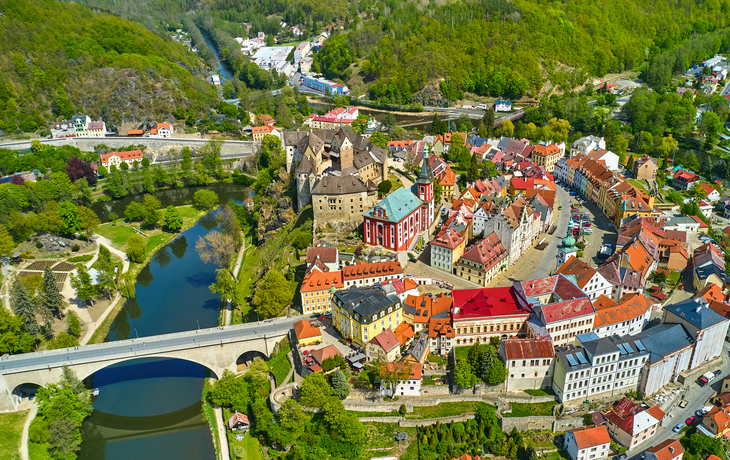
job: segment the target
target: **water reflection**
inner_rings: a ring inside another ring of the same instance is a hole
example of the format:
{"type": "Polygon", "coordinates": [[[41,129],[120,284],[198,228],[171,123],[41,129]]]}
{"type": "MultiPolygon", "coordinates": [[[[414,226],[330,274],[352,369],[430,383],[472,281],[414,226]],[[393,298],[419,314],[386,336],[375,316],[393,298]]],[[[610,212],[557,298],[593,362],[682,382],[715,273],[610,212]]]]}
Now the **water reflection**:
{"type": "Polygon", "coordinates": [[[172,258],[170,250],[168,246],[165,246],[156,253],[155,254],[152,259],[155,262],[161,267],[165,267],[171,262],[172,258]]]}
{"type": "Polygon", "coordinates": [[[209,231],[216,227],[219,224],[216,212],[210,212],[204,216],[200,219],[198,223],[204,228],[209,231]]]}
{"type": "Polygon", "coordinates": [[[169,246],[173,255],[179,259],[183,258],[187,250],[188,244],[185,236],[181,235],[171,242],[169,246]]]}
{"type": "MultiPolygon", "coordinates": [[[[137,284],[138,284],[146,288],[151,284],[154,279],[154,277],[151,272],[150,264],[146,264],[143,268],[138,275],[136,280],[137,284]]],[[[153,259],[154,261],[154,256],[153,259]]]]}
{"type": "Polygon", "coordinates": [[[80,460],[150,459],[155,460],[172,458],[213,460],[215,456],[210,437],[210,431],[202,416],[200,394],[207,370],[198,364],[176,359],[141,359],[121,363],[101,370],[88,379],[87,384],[100,389],[100,394],[94,401],[95,412],[83,423],[84,440],[79,456],[80,460]],[[176,395],[171,398],[163,395],[176,395]]]}

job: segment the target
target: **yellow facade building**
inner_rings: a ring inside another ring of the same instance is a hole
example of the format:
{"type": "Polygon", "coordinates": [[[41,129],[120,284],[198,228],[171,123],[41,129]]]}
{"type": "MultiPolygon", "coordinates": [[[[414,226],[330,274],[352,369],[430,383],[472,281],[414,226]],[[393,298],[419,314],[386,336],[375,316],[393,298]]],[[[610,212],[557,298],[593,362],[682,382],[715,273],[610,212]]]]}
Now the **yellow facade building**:
{"type": "Polygon", "coordinates": [[[401,302],[395,295],[388,295],[378,286],[369,286],[365,287],[354,287],[337,291],[332,297],[333,325],[344,338],[365,347],[367,343],[380,333],[389,328],[394,331],[403,321],[403,314],[401,302]]]}

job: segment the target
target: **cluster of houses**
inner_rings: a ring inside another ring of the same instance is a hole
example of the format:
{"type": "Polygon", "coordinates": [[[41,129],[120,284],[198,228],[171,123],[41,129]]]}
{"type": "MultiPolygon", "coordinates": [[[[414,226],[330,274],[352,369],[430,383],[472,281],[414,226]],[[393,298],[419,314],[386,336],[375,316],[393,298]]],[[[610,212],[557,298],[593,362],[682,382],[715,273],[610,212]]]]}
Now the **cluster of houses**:
{"type": "Polygon", "coordinates": [[[127,131],[127,137],[140,137],[163,138],[169,138],[173,136],[174,130],[172,123],[157,123],[154,128],[150,128],[148,132],[144,127],[142,128],[132,129],[127,131]]]}
{"type": "Polygon", "coordinates": [[[104,121],[93,121],[88,115],[74,115],[70,120],[55,122],[51,128],[51,134],[53,139],[64,138],[87,137],[105,137],[114,133],[107,133],[106,125],[104,121]]]}
{"type": "MultiPolygon", "coordinates": [[[[500,355],[507,367],[506,391],[552,387],[560,401],[567,405],[633,392],[652,395],[666,385],[701,368],[719,357],[728,331],[730,309],[720,288],[713,284],[702,290],[695,298],[664,306],[661,324],[646,329],[651,311],[661,307],[660,300],[642,293],[616,290],[600,268],[596,271],[572,256],[551,277],[515,282],[512,287],[454,289],[445,294],[418,294],[418,285],[423,281],[403,276],[403,270],[396,261],[361,263],[339,268],[336,248],[314,247],[308,253],[308,267],[301,294],[304,312],[331,315],[333,325],[343,338],[363,350],[361,360],[406,360],[410,363],[423,365],[429,352],[446,356],[455,347],[489,342],[493,336],[501,340],[500,355]]],[[[637,251],[653,235],[641,234],[625,244],[637,251]]],[[[642,258],[640,252],[624,251],[616,259],[642,258]]],[[[631,271],[629,267],[621,267],[620,272],[631,271]]]]}
{"type": "MultiPolygon", "coordinates": [[[[721,87],[721,83],[725,81],[730,70],[727,60],[719,55],[717,55],[687,70],[684,75],[683,86],[677,87],[677,93],[683,96],[688,92],[694,97],[700,91],[705,95],[710,95],[718,91],[721,87]]],[[[724,90],[722,96],[726,96],[724,90]]]]}

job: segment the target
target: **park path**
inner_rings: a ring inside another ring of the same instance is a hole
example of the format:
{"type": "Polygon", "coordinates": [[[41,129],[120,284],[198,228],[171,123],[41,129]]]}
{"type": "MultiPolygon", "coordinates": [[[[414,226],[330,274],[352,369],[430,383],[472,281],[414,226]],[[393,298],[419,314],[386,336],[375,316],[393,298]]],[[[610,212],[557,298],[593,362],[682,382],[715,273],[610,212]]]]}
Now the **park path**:
{"type": "MultiPolygon", "coordinates": [[[[243,257],[246,247],[245,235],[243,235],[243,242],[238,254],[236,263],[233,270],[234,279],[238,280],[238,274],[242,264],[243,257]]],[[[227,326],[231,324],[232,314],[232,310],[233,308],[231,299],[227,299],[225,318],[224,325],[227,326]]]]}
{"type": "Polygon", "coordinates": [[[125,272],[129,270],[130,263],[127,254],[115,248],[112,243],[109,239],[98,234],[94,234],[93,237],[95,242],[105,245],[111,252],[121,258],[123,263],[123,268],[122,272],[125,272]]]}
{"type": "Polygon", "coordinates": [[[21,460],[30,460],[28,448],[29,440],[29,428],[32,421],[36,416],[38,408],[37,404],[33,401],[29,403],[31,404],[30,411],[24,424],[23,430],[21,438],[20,449],[21,460]]]}
{"type": "Polygon", "coordinates": [[[214,409],[217,422],[216,424],[218,432],[217,434],[219,438],[220,448],[220,452],[222,460],[230,460],[229,446],[227,437],[226,426],[226,421],[223,417],[222,410],[220,406],[215,406],[214,409]]]}

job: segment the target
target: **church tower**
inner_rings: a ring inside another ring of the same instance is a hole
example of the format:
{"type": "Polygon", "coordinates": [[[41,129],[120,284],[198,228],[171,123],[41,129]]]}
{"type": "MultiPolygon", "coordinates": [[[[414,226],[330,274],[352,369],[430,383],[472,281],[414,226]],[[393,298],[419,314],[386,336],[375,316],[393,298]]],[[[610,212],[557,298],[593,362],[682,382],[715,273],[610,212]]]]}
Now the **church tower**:
{"type": "Polygon", "coordinates": [[[575,246],[576,240],[572,235],[568,234],[562,241],[562,244],[558,246],[557,265],[556,270],[560,268],[571,256],[576,256],[579,249],[575,246]]]}
{"type": "Polygon", "coordinates": [[[416,180],[415,189],[415,193],[423,203],[421,213],[421,230],[428,229],[434,220],[435,209],[434,196],[434,177],[429,164],[429,146],[425,143],[423,151],[423,160],[421,170],[416,180]]]}

